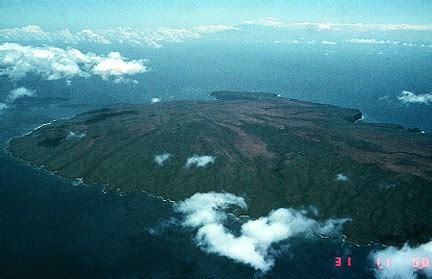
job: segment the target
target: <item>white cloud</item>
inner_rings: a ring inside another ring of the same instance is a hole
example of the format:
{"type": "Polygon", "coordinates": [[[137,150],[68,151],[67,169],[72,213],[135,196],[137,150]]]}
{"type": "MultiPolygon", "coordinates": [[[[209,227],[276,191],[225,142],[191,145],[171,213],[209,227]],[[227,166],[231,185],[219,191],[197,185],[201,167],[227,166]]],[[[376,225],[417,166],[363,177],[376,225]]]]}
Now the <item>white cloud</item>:
{"type": "Polygon", "coordinates": [[[206,156],[193,155],[193,156],[188,158],[186,163],[186,167],[188,167],[188,168],[194,165],[195,165],[198,167],[204,167],[210,163],[214,163],[216,158],[215,156],[210,156],[204,155],[206,156]]]}
{"type": "Polygon", "coordinates": [[[412,47],[416,47],[419,46],[415,43],[409,42],[405,42],[400,45],[405,46],[412,47]]]}
{"type": "Polygon", "coordinates": [[[336,180],[339,181],[348,181],[349,179],[350,178],[346,175],[342,173],[340,173],[336,175],[336,180]]]}
{"type": "Polygon", "coordinates": [[[324,222],[319,222],[308,217],[308,212],[285,208],[281,208],[270,212],[267,216],[249,221],[241,225],[240,234],[234,234],[224,224],[228,217],[227,209],[234,206],[247,209],[247,205],[244,199],[229,193],[211,193],[197,193],[176,205],[176,210],[184,215],[182,225],[196,229],[195,241],[200,248],[209,253],[213,253],[230,258],[240,263],[246,264],[261,272],[268,272],[273,266],[277,252],[275,244],[295,236],[310,237],[318,234],[329,235],[334,235],[339,233],[342,226],[349,219],[330,219],[324,222]]]}
{"type": "Polygon", "coordinates": [[[53,32],[44,31],[41,27],[33,25],[29,25],[24,27],[18,28],[12,28],[0,29],[0,38],[6,41],[39,41],[50,42],[59,41],[67,43],[88,42],[98,43],[103,44],[110,44],[111,42],[101,34],[98,34],[94,31],[90,29],[87,29],[74,33],[67,29],[53,32]]]}
{"type": "Polygon", "coordinates": [[[86,135],[85,133],[79,133],[71,131],[70,131],[67,133],[66,140],[68,140],[81,139],[87,136],[86,135]]]}
{"type": "Polygon", "coordinates": [[[10,91],[10,95],[9,93],[7,100],[10,102],[14,102],[17,99],[24,97],[30,97],[35,96],[36,91],[35,90],[31,90],[24,87],[20,87],[10,91]]]}
{"type": "Polygon", "coordinates": [[[5,103],[0,103],[0,112],[3,110],[8,108],[9,106],[5,103]]]}
{"type": "Polygon", "coordinates": [[[317,22],[287,22],[277,18],[266,17],[256,20],[247,20],[236,26],[247,25],[256,25],[269,27],[284,28],[313,28],[319,30],[333,30],[338,31],[342,30],[353,31],[368,31],[372,30],[379,31],[432,31],[432,24],[390,24],[348,23],[317,22]]]}
{"type": "Polygon", "coordinates": [[[273,43],[278,44],[299,44],[302,42],[299,40],[289,39],[286,39],[282,40],[274,40],[273,43]]]}
{"type": "Polygon", "coordinates": [[[169,153],[163,153],[165,154],[160,154],[155,156],[154,159],[154,160],[158,165],[163,166],[164,163],[172,157],[173,156],[169,153]]]}
{"type": "Polygon", "coordinates": [[[193,30],[197,32],[202,34],[211,33],[217,33],[232,30],[240,30],[239,28],[232,25],[222,25],[218,24],[220,25],[201,25],[193,28],[193,30]]]}
{"type": "Polygon", "coordinates": [[[325,40],[321,41],[321,44],[330,45],[337,45],[337,42],[336,41],[332,41],[325,40]]]}
{"type": "Polygon", "coordinates": [[[346,41],[350,43],[357,44],[368,44],[375,45],[386,44],[386,41],[382,40],[370,39],[347,39],[346,41]]]}
{"type": "Polygon", "coordinates": [[[161,98],[160,98],[155,97],[151,99],[151,104],[161,102],[161,98]]]}
{"type": "Polygon", "coordinates": [[[93,67],[92,71],[97,74],[106,79],[111,76],[115,76],[132,75],[144,72],[146,69],[142,61],[136,61],[138,60],[126,62],[119,52],[110,52],[107,57],[102,59],[93,67]]]}
{"type": "Polygon", "coordinates": [[[279,19],[270,17],[267,17],[259,19],[256,23],[258,25],[270,27],[285,27],[286,25],[286,23],[279,19]]]}
{"type": "MultiPolygon", "coordinates": [[[[72,32],[68,29],[50,32],[44,30],[38,26],[32,25],[19,28],[12,28],[0,29],[0,40],[7,42],[26,42],[41,41],[51,44],[57,42],[61,42],[69,44],[76,44],[82,42],[88,42],[102,44],[112,44],[116,43],[159,48],[168,42],[173,42],[178,43],[187,40],[201,38],[208,34],[219,33],[229,31],[241,31],[244,26],[262,26],[270,28],[282,28],[291,30],[304,29],[308,30],[313,29],[323,32],[337,32],[342,30],[356,32],[362,32],[371,30],[384,32],[395,31],[415,31],[419,32],[428,31],[432,31],[432,25],[394,24],[375,24],[353,23],[311,22],[287,22],[280,19],[270,17],[266,17],[255,20],[248,20],[238,24],[230,25],[219,24],[209,25],[201,25],[189,28],[168,28],[166,27],[142,28],[118,27],[109,29],[86,29],[76,32],[72,32]]],[[[370,40],[368,39],[358,39],[361,40],[370,40]]]]}
{"type": "MultiPolygon", "coordinates": [[[[300,38],[302,39],[290,39],[278,40],[274,40],[273,43],[278,44],[304,44],[313,45],[317,43],[317,41],[313,40],[304,40],[304,38],[300,38]]],[[[326,45],[337,45],[337,41],[323,40],[322,39],[321,44],[326,45]]]]}
{"type": "Polygon", "coordinates": [[[255,21],[253,20],[244,21],[240,24],[236,26],[238,27],[244,25],[253,25],[269,27],[278,28],[296,29],[301,28],[313,28],[319,30],[330,30],[334,29],[339,30],[338,25],[333,23],[327,22],[314,22],[316,23],[310,22],[286,22],[280,19],[271,17],[265,17],[259,19],[255,21]]]}
{"type": "MultiPolygon", "coordinates": [[[[90,29],[86,29],[81,31],[76,34],[76,39],[82,41],[89,41],[97,43],[106,44],[111,44],[111,42],[106,38],[102,35],[100,35],[96,33],[92,30],[90,29]]],[[[70,34],[66,35],[69,36],[69,35],[70,34]]]]}
{"type": "Polygon", "coordinates": [[[422,44],[420,45],[415,43],[409,42],[405,42],[390,40],[384,40],[374,39],[376,38],[368,39],[357,38],[353,39],[349,39],[345,40],[346,42],[354,44],[373,45],[391,45],[409,47],[426,47],[426,45],[422,44]]]}
{"type": "MultiPolygon", "coordinates": [[[[139,81],[123,77],[124,76],[118,76],[114,78],[113,81],[116,84],[132,84],[134,85],[139,84],[139,81]]],[[[105,79],[107,79],[107,76],[102,77],[105,79]]]]}
{"type": "Polygon", "coordinates": [[[398,98],[402,103],[413,103],[424,104],[428,104],[432,103],[432,94],[421,94],[417,95],[412,92],[408,91],[402,91],[402,92],[398,98]]]}
{"type": "Polygon", "coordinates": [[[68,49],[47,46],[41,47],[24,46],[16,43],[5,43],[0,45],[0,65],[1,67],[0,74],[16,79],[22,78],[31,73],[40,75],[48,80],[69,79],[76,76],[83,77],[88,77],[93,74],[101,76],[103,79],[114,78],[122,78],[127,75],[132,75],[145,72],[147,68],[144,64],[144,60],[135,60],[127,61],[117,52],[110,52],[107,57],[97,55],[93,53],[83,53],[77,49],[72,48],[68,49]]]}
{"type": "Polygon", "coordinates": [[[56,42],[72,43],[87,42],[102,44],[110,44],[117,43],[151,47],[156,48],[162,47],[162,43],[167,42],[182,42],[187,39],[196,39],[201,37],[201,35],[222,32],[230,30],[238,30],[240,29],[232,25],[225,25],[219,24],[217,25],[202,25],[190,28],[170,28],[164,27],[137,29],[120,27],[100,30],[94,29],[87,29],[80,31],[74,33],[67,29],[53,32],[44,31],[38,26],[31,25],[20,28],[12,28],[0,29],[0,38],[5,41],[27,41],[42,41],[51,43],[56,42]]]}
{"type": "Polygon", "coordinates": [[[431,31],[432,29],[432,24],[394,24],[388,23],[390,24],[371,24],[359,23],[355,23],[353,24],[339,24],[339,26],[351,29],[363,31],[373,30],[382,31],[431,31]]]}
{"type": "Polygon", "coordinates": [[[432,270],[430,267],[430,260],[432,260],[432,241],[416,247],[411,247],[406,243],[402,248],[398,248],[390,246],[382,250],[370,253],[369,259],[374,267],[375,276],[378,278],[410,278],[414,279],[417,278],[417,274],[421,274],[429,278],[432,278],[432,270]]]}
{"type": "Polygon", "coordinates": [[[334,24],[329,22],[324,22],[326,23],[321,23],[317,24],[316,28],[318,29],[325,30],[330,30],[334,28],[334,24]]]}
{"type": "Polygon", "coordinates": [[[0,38],[1,38],[8,41],[27,40],[44,40],[46,41],[51,39],[51,34],[48,33],[44,31],[38,26],[33,25],[29,25],[21,28],[12,28],[0,29],[0,38]]]}

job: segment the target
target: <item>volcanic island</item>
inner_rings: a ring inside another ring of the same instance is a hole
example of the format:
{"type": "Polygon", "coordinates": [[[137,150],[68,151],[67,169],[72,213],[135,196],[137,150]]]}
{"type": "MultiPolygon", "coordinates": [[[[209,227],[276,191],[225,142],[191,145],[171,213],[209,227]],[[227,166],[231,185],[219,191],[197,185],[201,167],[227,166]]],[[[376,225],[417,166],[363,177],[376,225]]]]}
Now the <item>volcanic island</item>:
{"type": "Polygon", "coordinates": [[[351,218],[344,226],[343,232],[349,240],[361,244],[375,242],[400,245],[407,241],[418,243],[430,241],[432,232],[432,137],[415,129],[405,129],[398,125],[358,121],[363,116],[359,110],[284,98],[268,93],[219,91],[211,93],[215,101],[174,101],[149,104],[120,104],[80,114],[68,119],[55,121],[34,130],[30,133],[10,140],[8,149],[13,156],[71,179],[80,178],[88,185],[104,185],[110,190],[120,190],[124,192],[143,191],[175,201],[182,200],[198,192],[228,192],[244,197],[249,205],[246,214],[252,217],[264,216],[274,209],[286,207],[301,208],[312,206],[319,211],[319,218],[351,218]],[[204,164],[191,164],[190,158],[211,158],[204,164]]]}

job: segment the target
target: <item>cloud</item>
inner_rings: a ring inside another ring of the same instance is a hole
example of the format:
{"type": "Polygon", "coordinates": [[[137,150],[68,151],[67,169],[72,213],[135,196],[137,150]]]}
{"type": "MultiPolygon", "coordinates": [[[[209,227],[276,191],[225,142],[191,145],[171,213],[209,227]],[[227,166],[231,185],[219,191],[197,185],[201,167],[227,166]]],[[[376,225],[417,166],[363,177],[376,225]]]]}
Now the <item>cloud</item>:
{"type": "Polygon", "coordinates": [[[311,28],[319,30],[329,30],[334,29],[338,25],[333,23],[327,22],[315,22],[317,23],[309,22],[286,22],[280,19],[271,17],[266,17],[258,19],[257,21],[251,20],[244,21],[237,26],[246,25],[254,25],[268,27],[278,28],[293,29],[304,28],[311,29],[311,28]]]}
{"type": "Polygon", "coordinates": [[[106,58],[102,59],[94,66],[92,70],[94,73],[99,75],[105,79],[111,76],[115,76],[132,75],[144,72],[146,68],[141,61],[132,61],[126,62],[119,52],[110,52],[106,58]]]}
{"type": "Polygon", "coordinates": [[[88,42],[98,43],[103,44],[112,44],[109,40],[102,35],[97,33],[91,29],[87,29],[74,33],[67,29],[62,30],[53,32],[44,31],[41,27],[34,25],[29,25],[24,27],[18,28],[12,28],[0,29],[0,38],[6,41],[39,41],[50,42],[59,41],[67,43],[88,42]]]}
{"type": "Polygon", "coordinates": [[[193,156],[188,158],[186,163],[186,167],[188,167],[188,168],[194,165],[195,165],[198,167],[204,167],[210,163],[214,163],[216,158],[215,156],[210,156],[204,155],[206,156],[193,155],[193,156]]]}
{"type": "MultiPolygon", "coordinates": [[[[90,29],[86,29],[81,31],[76,34],[76,39],[80,41],[89,41],[102,44],[111,44],[111,41],[110,41],[102,35],[100,35],[94,32],[94,31],[90,29]]],[[[69,36],[70,32],[69,33],[67,36],[69,36]]],[[[68,32],[68,29],[67,31],[64,32],[68,32]]]]}
{"type": "Polygon", "coordinates": [[[163,166],[164,163],[172,157],[173,156],[169,153],[163,153],[165,154],[160,154],[155,156],[154,159],[154,160],[158,165],[163,166]]]}
{"type": "Polygon", "coordinates": [[[286,25],[286,23],[279,19],[270,17],[266,17],[259,19],[256,23],[252,21],[251,20],[250,24],[255,24],[268,27],[285,27],[286,25]]]}
{"type": "Polygon", "coordinates": [[[26,40],[44,40],[46,41],[51,39],[51,34],[48,33],[42,30],[39,26],[33,25],[29,25],[21,28],[12,28],[0,29],[0,38],[7,41],[26,40]]]}
{"type": "Polygon", "coordinates": [[[87,136],[86,135],[85,133],[79,133],[71,131],[70,131],[67,133],[66,140],[70,140],[81,139],[87,136]]]}
{"type": "MultiPolygon", "coordinates": [[[[317,41],[313,40],[306,40],[303,38],[299,38],[301,39],[290,39],[278,40],[274,40],[273,43],[278,44],[296,44],[294,45],[300,44],[304,44],[313,45],[317,43],[317,41]]],[[[323,40],[322,39],[321,44],[326,45],[337,45],[337,42],[335,41],[323,40]]]]}
{"type": "Polygon", "coordinates": [[[317,29],[326,30],[330,30],[334,28],[335,24],[328,22],[324,22],[326,23],[318,23],[316,27],[317,29]]]}
{"type": "Polygon", "coordinates": [[[371,44],[373,45],[386,44],[386,41],[382,40],[370,39],[347,39],[346,41],[350,43],[357,44],[371,44]]]}
{"type": "Polygon", "coordinates": [[[83,53],[77,49],[73,48],[66,49],[48,46],[40,47],[25,46],[15,43],[5,43],[0,45],[0,75],[6,75],[17,80],[24,77],[28,74],[37,74],[48,80],[69,79],[73,77],[88,77],[92,75],[98,75],[104,79],[113,78],[114,80],[124,78],[124,76],[132,75],[145,72],[149,69],[144,65],[144,60],[134,60],[128,61],[117,52],[111,52],[106,57],[97,55],[93,53],[83,53]]]}
{"type": "Polygon", "coordinates": [[[343,23],[321,22],[287,22],[277,18],[270,17],[267,17],[256,20],[250,20],[244,21],[240,24],[235,27],[239,27],[243,25],[253,25],[269,27],[280,28],[294,29],[303,28],[321,30],[330,30],[339,31],[343,30],[348,31],[432,31],[432,24],[394,24],[390,23],[386,24],[362,23],[343,23]]]}
{"type": "Polygon", "coordinates": [[[376,38],[368,39],[356,38],[354,39],[349,39],[345,40],[346,42],[354,44],[371,45],[390,45],[408,47],[419,47],[423,48],[428,47],[428,46],[424,44],[420,44],[409,42],[405,42],[390,40],[384,40],[374,39],[376,38]]]}
{"type": "Polygon", "coordinates": [[[151,99],[151,104],[160,102],[161,100],[161,98],[157,98],[155,97],[151,99]]]}
{"type": "Polygon", "coordinates": [[[5,103],[0,103],[0,112],[5,109],[9,108],[9,106],[5,103]]]}
{"type": "Polygon", "coordinates": [[[338,181],[342,181],[346,182],[344,181],[349,181],[349,177],[346,175],[342,173],[340,173],[336,175],[336,180],[338,181]]]}
{"type": "Polygon", "coordinates": [[[273,43],[278,44],[299,44],[303,42],[299,40],[285,39],[283,40],[274,40],[273,43]]]}
{"type": "Polygon", "coordinates": [[[417,95],[412,92],[408,91],[402,91],[402,92],[398,98],[401,102],[405,104],[410,103],[424,104],[428,104],[432,103],[432,94],[421,94],[417,95]]]}
{"type": "Polygon", "coordinates": [[[220,25],[201,25],[193,28],[194,31],[201,34],[216,33],[233,30],[240,30],[239,28],[232,25],[224,25],[218,24],[220,25]]]}
{"type": "Polygon", "coordinates": [[[196,39],[205,34],[209,34],[240,29],[232,25],[225,25],[219,24],[217,25],[202,25],[190,28],[172,28],[162,27],[138,29],[120,27],[100,30],[94,29],[86,29],[76,32],[72,32],[67,29],[58,31],[50,32],[42,30],[39,26],[31,25],[20,28],[12,28],[0,29],[0,39],[7,41],[21,42],[40,41],[52,43],[57,42],[61,42],[71,44],[76,44],[81,42],[88,43],[88,42],[107,45],[116,43],[150,47],[155,48],[160,48],[164,42],[182,42],[187,39],[196,39]]]}
{"type": "MultiPolygon", "coordinates": [[[[116,44],[126,44],[136,46],[145,46],[155,48],[160,48],[166,43],[178,43],[193,39],[198,39],[206,36],[210,34],[220,33],[228,31],[245,31],[245,26],[253,26],[291,30],[302,30],[309,31],[312,29],[321,32],[335,32],[344,31],[362,33],[366,31],[379,31],[383,32],[400,31],[415,31],[417,32],[432,31],[432,25],[398,24],[376,24],[354,23],[312,22],[287,22],[277,18],[267,17],[256,20],[246,20],[241,23],[228,25],[224,24],[203,25],[187,28],[171,28],[165,27],[143,28],[119,27],[107,29],[86,29],[76,32],[72,32],[67,29],[50,32],[43,30],[40,26],[30,25],[19,28],[10,28],[0,29],[0,40],[7,42],[29,42],[40,41],[46,43],[53,44],[59,42],[69,44],[88,43],[105,44],[103,45],[116,44]]],[[[365,45],[369,39],[358,39],[360,44],[363,40],[365,45]]],[[[413,43],[405,43],[411,46],[417,45],[413,43]]],[[[382,41],[376,39],[376,43],[382,41]]]]}
{"type": "Polygon", "coordinates": [[[337,45],[337,42],[336,41],[332,41],[325,40],[321,41],[321,44],[328,45],[337,45]]]}
{"type": "Polygon", "coordinates": [[[432,241],[415,247],[411,247],[406,243],[402,248],[398,248],[391,246],[379,251],[374,251],[369,254],[369,260],[373,265],[376,278],[417,278],[417,274],[420,274],[429,278],[432,278],[432,270],[430,267],[430,261],[432,258],[432,241]]]}
{"type": "Polygon", "coordinates": [[[10,95],[9,93],[7,100],[10,102],[14,102],[17,99],[25,97],[30,97],[35,96],[36,91],[35,90],[31,90],[24,87],[20,87],[10,91],[10,95]]]}
{"type": "Polygon", "coordinates": [[[337,24],[341,27],[343,27],[355,30],[364,31],[374,30],[379,31],[431,31],[432,29],[432,24],[394,24],[390,23],[386,24],[375,24],[371,23],[369,24],[363,23],[356,23],[352,24],[337,24]]]}
{"type": "Polygon", "coordinates": [[[183,214],[182,226],[196,229],[195,242],[203,251],[227,257],[237,262],[249,265],[258,271],[267,272],[273,267],[277,250],[274,245],[290,238],[298,236],[308,238],[319,234],[328,235],[334,235],[339,233],[342,226],[349,219],[330,219],[324,222],[319,222],[308,217],[308,212],[287,208],[282,208],[271,211],[268,215],[242,224],[239,233],[235,234],[224,225],[228,217],[228,209],[232,207],[247,209],[247,204],[243,198],[229,193],[211,193],[197,193],[176,205],[175,210],[183,214]]]}

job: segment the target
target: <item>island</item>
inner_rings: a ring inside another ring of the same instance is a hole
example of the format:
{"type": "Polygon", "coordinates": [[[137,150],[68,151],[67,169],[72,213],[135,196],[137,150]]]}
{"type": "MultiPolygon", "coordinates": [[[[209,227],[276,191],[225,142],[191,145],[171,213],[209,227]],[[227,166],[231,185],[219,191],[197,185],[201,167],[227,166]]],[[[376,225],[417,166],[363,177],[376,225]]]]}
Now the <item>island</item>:
{"type": "Polygon", "coordinates": [[[126,192],[143,191],[175,201],[181,200],[199,192],[228,192],[245,197],[250,206],[245,214],[254,217],[265,215],[271,210],[282,207],[303,208],[314,207],[318,212],[318,218],[351,218],[350,222],[344,225],[344,235],[353,242],[363,244],[374,242],[396,245],[409,241],[417,243],[429,241],[432,235],[432,136],[413,132],[398,125],[360,122],[362,115],[359,110],[284,98],[272,93],[219,91],[211,93],[215,101],[174,101],[149,104],[120,104],[80,114],[68,119],[54,121],[20,137],[10,140],[8,150],[14,156],[68,178],[80,178],[88,185],[103,185],[110,190],[126,192]]]}

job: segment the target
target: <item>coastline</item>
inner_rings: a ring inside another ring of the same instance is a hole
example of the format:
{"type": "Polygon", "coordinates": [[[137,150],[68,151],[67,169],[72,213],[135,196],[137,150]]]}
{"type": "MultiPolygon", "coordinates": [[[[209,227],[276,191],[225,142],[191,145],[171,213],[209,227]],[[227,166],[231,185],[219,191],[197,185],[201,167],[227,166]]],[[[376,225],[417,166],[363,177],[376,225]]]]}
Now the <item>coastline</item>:
{"type": "MultiPolygon", "coordinates": [[[[168,203],[174,206],[179,202],[164,197],[159,195],[152,194],[152,193],[146,190],[135,191],[129,192],[124,192],[120,189],[110,190],[106,190],[105,185],[100,185],[96,184],[92,185],[86,183],[82,177],[80,178],[67,177],[62,175],[55,171],[51,171],[43,166],[37,166],[28,161],[19,157],[15,156],[6,148],[4,148],[5,152],[11,159],[19,161],[36,170],[45,172],[49,175],[56,176],[69,182],[72,187],[78,186],[91,187],[99,186],[102,190],[101,191],[102,194],[111,193],[115,193],[121,196],[128,194],[144,193],[149,197],[168,203]]],[[[334,240],[338,242],[344,243],[348,243],[356,247],[371,247],[373,246],[383,248],[389,247],[390,245],[372,241],[366,244],[360,244],[348,238],[344,233],[336,237],[330,237],[322,235],[318,235],[319,238],[325,240],[334,240]]],[[[227,214],[236,220],[236,221],[241,223],[246,222],[241,219],[251,220],[255,220],[261,217],[254,217],[243,213],[239,215],[232,213],[227,214]]],[[[49,122],[42,124],[28,132],[25,133],[19,137],[27,135],[36,130],[40,129],[41,127],[49,125],[57,120],[53,120],[49,122]]],[[[6,142],[8,142],[12,139],[17,137],[13,137],[6,142]]]]}
{"type": "MultiPolygon", "coordinates": [[[[106,116],[115,115],[122,115],[121,111],[129,109],[129,110],[133,109],[142,114],[154,115],[156,111],[161,113],[163,116],[164,110],[171,112],[171,109],[177,109],[180,105],[180,108],[187,106],[188,103],[183,102],[174,104],[170,104],[166,106],[159,106],[153,109],[153,106],[146,104],[141,107],[137,105],[110,106],[110,112],[99,110],[99,115],[95,118],[95,113],[79,113],[80,117],[75,121],[67,122],[65,126],[64,123],[60,123],[53,128],[43,129],[61,120],[67,120],[75,117],[78,115],[74,115],[69,117],[56,120],[52,120],[37,127],[27,132],[20,136],[13,137],[8,140],[5,149],[8,154],[14,158],[18,159],[37,169],[41,169],[60,176],[63,178],[70,180],[73,185],[83,184],[88,187],[95,185],[102,185],[105,189],[113,192],[117,191],[120,195],[124,195],[127,193],[140,192],[144,192],[148,195],[161,200],[172,204],[176,204],[175,200],[181,200],[197,192],[220,191],[216,183],[215,185],[211,184],[212,187],[202,188],[200,189],[193,186],[193,180],[191,185],[188,181],[188,183],[184,183],[182,187],[178,188],[177,192],[173,192],[168,189],[158,185],[164,185],[168,182],[175,178],[175,181],[186,181],[187,175],[185,178],[178,180],[174,177],[164,177],[166,172],[159,168],[155,168],[148,159],[153,157],[152,152],[157,152],[151,145],[141,150],[134,146],[125,153],[121,150],[115,150],[120,154],[129,154],[123,156],[130,156],[136,152],[142,151],[142,155],[140,161],[136,161],[144,164],[148,164],[145,169],[132,169],[134,164],[129,165],[129,169],[125,172],[117,171],[113,173],[119,178],[109,179],[113,178],[112,173],[110,177],[109,170],[113,168],[110,164],[106,165],[102,165],[101,170],[94,175],[89,176],[85,175],[88,170],[99,165],[97,159],[98,158],[108,158],[105,153],[110,154],[110,149],[105,149],[106,146],[97,146],[95,150],[91,145],[86,145],[86,147],[81,148],[79,152],[86,150],[84,154],[91,151],[93,155],[90,158],[94,161],[84,161],[86,165],[74,165],[68,169],[60,167],[65,163],[61,163],[66,161],[66,166],[68,161],[77,162],[77,159],[74,159],[74,154],[78,154],[73,150],[73,146],[84,146],[80,144],[70,143],[65,145],[65,147],[51,148],[48,146],[38,146],[38,141],[47,137],[59,136],[67,130],[82,127],[82,125],[86,125],[85,127],[91,130],[95,122],[88,122],[91,124],[85,124],[88,118],[102,119],[100,121],[108,118],[106,116]],[[42,131],[37,133],[37,137],[29,137],[25,140],[14,142],[16,149],[18,153],[14,153],[10,143],[13,139],[25,137],[35,131],[42,131]],[[61,160],[57,159],[54,164],[53,164],[49,157],[59,155],[61,160]],[[148,180],[146,175],[150,171],[157,172],[149,177],[152,180],[148,180]],[[127,176],[130,173],[135,173],[140,174],[133,177],[127,176]],[[123,182],[129,179],[136,179],[131,181],[131,183],[124,184],[123,182]],[[63,153],[64,148],[69,149],[69,153],[63,153]],[[159,176],[154,175],[161,175],[161,179],[166,179],[159,183],[159,176]],[[97,176],[105,173],[109,174],[105,176],[97,176]],[[27,160],[26,154],[28,154],[30,160],[27,160]],[[103,153],[97,153],[98,150],[103,153]],[[37,152],[33,154],[33,150],[37,152]],[[164,194],[168,194],[169,198],[164,194]],[[149,181],[150,184],[145,184],[149,181]],[[25,157],[19,156],[20,154],[25,157]],[[59,129],[55,128],[59,126],[59,129]],[[181,189],[183,186],[184,190],[181,189]]],[[[345,132],[345,128],[349,133],[350,129],[356,129],[358,128],[352,128],[358,121],[353,122],[348,120],[342,121],[341,118],[357,111],[353,109],[344,110],[343,108],[324,105],[318,108],[322,111],[332,113],[336,116],[340,116],[339,121],[341,122],[335,122],[337,126],[328,127],[334,129],[339,129],[335,132],[340,133],[340,131],[345,132]],[[347,121],[354,124],[343,124],[348,122],[347,121]],[[343,126],[339,128],[339,124],[343,126]]],[[[251,203],[254,207],[250,214],[256,218],[264,215],[273,208],[288,207],[291,205],[295,207],[299,205],[286,200],[287,205],[279,204],[277,199],[268,199],[267,205],[260,208],[255,207],[260,205],[259,200],[251,201],[256,203],[251,203]]],[[[358,129],[360,131],[370,131],[374,132],[373,126],[378,126],[377,130],[383,132],[389,131],[392,135],[401,135],[405,133],[398,132],[400,129],[394,132],[394,126],[390,125],[362,125],[358,129]]],[[[357,240],[361,240],[360,242],[356,241],[348,240],[355,245],[366,245],[383,244],[379,241],[370,241],[367,239],[375,239],[369,237],[366,235],[362,237],[360,232],[355,232],[351,230],[348,234],[352,236],[357,234],[357,240]]],[[[259,101],[255,103],[251,103],[252,108],[258,107],[259,109],[263,107],[270,107],[276,104],[293,106],[298,109],[296,102],[292,103],[289,100],[288,102],[276,103],[273,101],[266,103],[266,101],[259,101]]],[[[299,202],[303,201],[307,204],[316,204],[319,208],[323,210],[324,216],[330,217],[329,213],[323,205],[319,203],[319,200],[314,202],[313,200],[309,199],[305,196],[303,200],[299,195],[299,202]]],[[[173,165],[176,169],[172,169],[171,173],[175,172],[175,176],[191,173],[191,170],[184,169],[184,165],[173,165]]],[[[87,143],[96,139],[99,141],[99,136],[94,136],[100,134],[100,131],[104,131],[104,121],[102,124],[97,133],[89,137],[87,143]]],[[[402,245],[405,238],[401,234],[401,238],[398,240],[389,238],[389,242],[392,246],[395,243],[402,245]]],[[[299,105],[300,109],[307,108],[313,111],[315,109],[314,104],[303,103],[299,105]]],[[[129,138],[126,137],[127,140],[122,144],[123,138],[113,138],[116,139],[121,140],[119,146],[128,146],[133,137],[129,138]]],[[[345,217],[351,217],[348,211],[336,216],[345,217]]],[[[242,194],[243,193],[224,187],[227,191],[238,194],[242,194]]],[[[224,102],[219,109],[224,109],[230,105],[224,102]]],[[[234,148],[235,144],[228,143],[225,148],[234,148]]],[[[151,119],[145,118],[139,123],[146,123],[146,121],[151,121],[151,119]]],[[[188,155],[179,155],[177,160],[182,160],[181,158],[188,155]]],[[[109,125],[114,125],[117,121],[113,123],[109,117],[109,125]]],[[[244,193],[247,197],[254,193],[253,192],[248,193],[244,193]]],[[[194,109],[199,109],[204,103],[199,103],[201,104],[194,109]]],[[[128,117],[127,115],[122,119],[128,121],[128,117]]],[[[238,106],[239,102],[234,102],[235,106],[238,106]]],[[[109,143],[114,143],[113,139],[111,138],[109,143]]],[[[221,169],[221,174],[225,173],[224,169],[221,169]]],[[[341,197],[341,203],[346,198],[341,197]]],[[[280,124],[276,125],[271,124],[278,128],[280,124]]],[[[357,220],[362,220],[363,224],[368,224],[361,219],[357,220]]],[[[254,117],[254,115],[246,115],[249,117],[254,117]]],[[[135,117],[132,119],[139,119],[141,118],[133,116],[135,117]]],[[[261,187],[263,185],[256,185],[255,187],[261,187]]],[[[370,148],[373,152],[374,145],[370,148]]],[[[86,139],[82,139],[84,143],[86,143],[86,139]]],[[[415,241],[415,237],[409,240],[415,241]]],[[[116,162],[115,158],[113,161],[107,161],[110,162],[116,162]]],[[[328,180],[325,176],[323,181],[328,180]]],[[[284,130],[279,133],[286,133],[284,130]]],[[[214,103],[212,100],[208,103],[214,103]]],[[[272,184],[276,187],[277,187],[277,184],[272,184]]],[[[365,230],[369,228],[366,225],[365,230]]],[[[249,109],[245,111],[249,113],[249,109]]],[[[312,117],[311,121],[315,121],[312,117]]],[[[246,186],[250,184],[242,184],[246,186]]],[[[252,218],[251,216],[247,216],[248,218],[252,218]]],[[[373,235],[373,231],[369,234],[373,235]]],[[[209,108],[214,109],[214,106],[209,108]]],[[[187,142],[184,143],[187,147],[187,142]]],[[[247,107],[244,104],[243,107],[247,107]]],[[[309,117],[309,114],[305,116],[309,117]]],[[[303,142],[298,144],[304,144],[303,142]]],[[[253,180],[257,182],[259,180],[253,180]]],[[[378,238],[376,239],[380,240],[382,239],[378,238]]],[[[287,121],[292,121],[288,119],[287,121]]],[[[138,114],[136,113],[132,115],[138,114]]]]}

